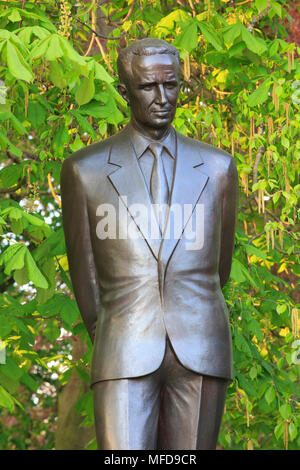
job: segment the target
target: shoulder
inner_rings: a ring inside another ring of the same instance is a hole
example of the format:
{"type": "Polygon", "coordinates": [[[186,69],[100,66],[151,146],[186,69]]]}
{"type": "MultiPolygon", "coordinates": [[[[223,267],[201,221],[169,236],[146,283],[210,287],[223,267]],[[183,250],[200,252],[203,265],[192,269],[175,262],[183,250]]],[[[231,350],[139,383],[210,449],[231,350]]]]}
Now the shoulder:
{"type": "Polygon", "coordinates": [[[113,136],[102,141],[94,143],[75,152],[64,160],[62,167],[62,172],[67,170],[77,172],[87,172],[96,167],[98,168],[107,162],[111,147],[116,139],[116,136],[113,136]]]}
{"type": "Polygon", "coordinates": [[[209,173],[220,173],[225,174],[233,168],[236,168],[234,157],[230,154],[222,149],[207,143],[185,136],[181,134],[177,133],[177,134],[184,143],[190,147],[191,151],[199,156],[204,164],[209,173]]]}

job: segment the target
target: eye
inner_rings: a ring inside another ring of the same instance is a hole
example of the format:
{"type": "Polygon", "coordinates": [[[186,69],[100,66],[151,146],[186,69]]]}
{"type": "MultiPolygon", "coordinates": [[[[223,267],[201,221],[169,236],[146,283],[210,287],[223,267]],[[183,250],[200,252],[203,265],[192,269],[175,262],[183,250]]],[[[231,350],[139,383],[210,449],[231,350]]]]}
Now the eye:
{"type": "Polygon", "coordinates": [[[166,83],[165,86],[166,89],[172,89],[177,88],[177,83],[166,83]]]}
{"type": "Polygon", "coordinates": [[[146,91],[151,91],[153,89],[153,85],[149,84],[150,85],[145,85],[141,88],[146,91]]]}

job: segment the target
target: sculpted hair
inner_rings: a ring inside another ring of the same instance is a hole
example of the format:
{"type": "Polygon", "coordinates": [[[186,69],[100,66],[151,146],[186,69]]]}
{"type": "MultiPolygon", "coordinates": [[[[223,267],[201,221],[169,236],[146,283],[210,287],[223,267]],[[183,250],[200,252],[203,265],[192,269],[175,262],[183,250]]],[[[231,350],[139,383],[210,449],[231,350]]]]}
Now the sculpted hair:
{"type": "Polygon", "coordinates": [[[127,78],[131,76],[131,66],[132,60],[134,56],[149,56],[157,54],[169,54],[175,56],[178,63],[179,71],[180,69],[180,59],[178,50],[173,46],[167,43],[166,41],[155,38],[145,38],[147,39],[138,40],[132,43],[127,47],[121,50],[118,57],[117,61],[117,65],[119,77],[120,82],[125,83],[127,78]]]}

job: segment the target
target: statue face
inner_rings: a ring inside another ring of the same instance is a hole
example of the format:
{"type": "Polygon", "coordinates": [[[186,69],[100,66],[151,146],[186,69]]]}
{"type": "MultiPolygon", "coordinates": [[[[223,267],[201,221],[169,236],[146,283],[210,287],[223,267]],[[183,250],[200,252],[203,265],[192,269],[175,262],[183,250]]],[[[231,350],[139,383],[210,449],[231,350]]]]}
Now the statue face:
{"type": "Polygon", "coordinates": [[[179,67],[175,57],[168,54],[156,54],[149,56],[135,56],[132,61],[132,74],[126,86],[126,91],[122,93],[131,106],[132,118],[141,128],[146,128],[161,129],[168,128],[174,118],[180,83],[179,82],[179,67]]]}

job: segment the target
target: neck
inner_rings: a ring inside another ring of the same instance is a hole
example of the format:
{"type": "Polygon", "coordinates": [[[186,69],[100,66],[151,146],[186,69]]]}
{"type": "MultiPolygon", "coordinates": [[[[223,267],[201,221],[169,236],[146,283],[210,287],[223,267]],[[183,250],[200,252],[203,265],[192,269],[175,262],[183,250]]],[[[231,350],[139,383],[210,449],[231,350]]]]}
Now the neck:
{"type": "Polygon", "coordinates": [[[139,133],[152,140],[160,140],[164,138],[168,135],[171,126],[169,124],[167,127],[156,129],[157,128],[144,127],[137,123],[134,118],[131,118],[131,123],[134,129],[138,131],[139,133]]]}

